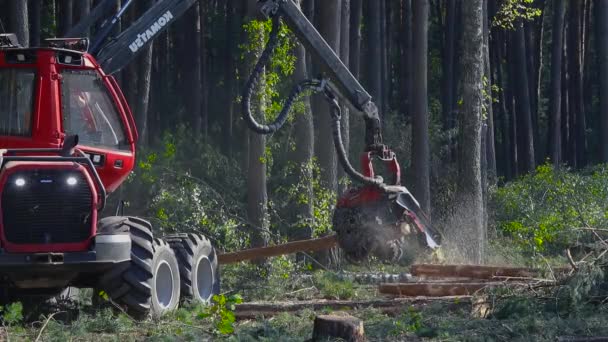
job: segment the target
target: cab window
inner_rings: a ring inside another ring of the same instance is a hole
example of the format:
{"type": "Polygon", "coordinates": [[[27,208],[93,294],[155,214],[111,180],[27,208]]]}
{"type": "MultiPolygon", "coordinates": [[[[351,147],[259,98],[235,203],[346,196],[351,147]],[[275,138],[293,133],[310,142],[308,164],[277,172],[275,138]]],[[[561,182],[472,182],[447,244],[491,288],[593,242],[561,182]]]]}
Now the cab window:
{"type": "Polygon", "coordinates": [[[0,135],[7,136],[31,136],[31,122],[34,100],[35,76],[35,72],[27,69],[3,69],[0,69],[0,135]]]}
{"type": "Polygon", "coordinates": [[[66,135],[78,134],[80,144],[93,147],[117,149],[128,149],[123,123],[117,109],[100,77],[94,71],[72,70],[63,70],[61,88],[62,95],[63,127],[66,135]]]}

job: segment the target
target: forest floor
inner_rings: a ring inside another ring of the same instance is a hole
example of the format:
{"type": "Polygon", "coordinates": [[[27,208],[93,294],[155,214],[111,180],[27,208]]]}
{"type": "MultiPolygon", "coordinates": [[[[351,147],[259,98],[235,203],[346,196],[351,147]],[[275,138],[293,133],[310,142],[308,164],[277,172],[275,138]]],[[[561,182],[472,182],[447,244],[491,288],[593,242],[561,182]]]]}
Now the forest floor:
{"type": "MultiPolygon", "coordinates": [[[[91,292],[82,292],[80,300],[29,310],[14,305],[3,308],[5,320],[0,336],[0,340],[21,341],[203,341],[213,340],[240,341],[305,341],[311,339],[315,315],[337,311],[331,308],[305,309],[294,312],[278,312],[270,316],[240,317],[237,304],[235,323],[230,322],[234,314],[231,294],[239,293],[245,303],[256,302],[290,303],[311,300],[356,300],[363,301],[388,298],[379,293],[372,276],[364,277],[369,281],[354,280],[353,275],[369,270],[355,269],[347,276],[329,271],[281,273],[251,275],[252,267],[241,266],[224,269],[225,288],[230,289],[221,299],[227,302],[209,307],[185,307],[159,320],[136,321],[109,308],[92,307],[89,300],[91,292]]],[[[425,302],[421,305],[408,305],[392,310],[363,306],[347,312],[364,321],[365,333],[370,341],[416,341],[420,340],[447,341],[567,341],[573,336],[608,336],[608,306],[603,304],[583,305],[575,312],[564,312],[555,298],[519,293],[503,289],[490,295],[493,311],[488,317],[480,318],[472,308],[476,298],[468,298],[425,302]]],[[[400,274],[407,272],[407,268],[379,266],[374,268],[378,274],[400,274]]]]}

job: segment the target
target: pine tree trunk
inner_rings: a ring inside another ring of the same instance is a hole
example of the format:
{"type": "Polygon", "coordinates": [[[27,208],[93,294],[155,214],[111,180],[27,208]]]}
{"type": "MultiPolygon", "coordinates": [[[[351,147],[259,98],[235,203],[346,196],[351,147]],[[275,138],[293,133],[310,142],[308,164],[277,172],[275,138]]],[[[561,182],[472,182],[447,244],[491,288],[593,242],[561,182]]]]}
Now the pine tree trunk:
{"type": "MultiPolygon", "coordinates": [[[[136,116],[139,137],[140,146],[145,146],[149,143],[148,138],[148,115],[150,95],[151,76],[153,49],[154,44],[149,44],[145,49],[143,53],[139,56],[139,60],[136,66],[138,70],[137,95],[136,105],[135,117],[136,116]]],[[[144,12],[154,4],[154,0],[148,0],[143,3],[141,12],[144,12]]]]}
{"type": "Polygon", "coordinates": [[[59,10],[57,14],[59,19],[58,28],[59,26],[59,36],[63,38],[72,26],[73,22],[73,0],[60,0],[59,5],[59,10]]]}
{"type": "Polygon", "coordinates": [[[454,95],[455,69],[455,56],[456,32],[457,0],[446,1],[446,21],[444,30],[442,72],[442,78],[443,84],[442,91],[443,93],[442,98],[443,126],[446,131],[455,127],[454,103],[455,93],[454,95]]]}
{"type": "MultiPolygon", "coordinates": [[[[295,151],[294,161],[298,168],[299,183],[302,186],[298,189],[305,194],[303,194],[306,201],[301,201],[299,196],[295,201],[296,205],[298,218],[300,222],[290,235],[295,240],[310,239],[313,234],[312,224],[314,219],[313,204],[314,199],[313,184],[312,160],[314,155],[314,129],[309,97],[305,97],[300,100],[304,103],[303,112],[295,114],[294,128],[295,138],[295,151]]],[[[299,43],[294,50],[297,60],[294,73],[294,77],[296,81],[300,81],[309,78],[306,62],[306,52],[304,47],[299,43]]]]}
{"type": "MultiPolygon", "coordinates": [[[[340,48],[340,57],[342,61],[346,66],[350,66],[350,27],[351,5],[351,0],[342,0],[341,19],[340,48]]],[[[350,146],[350,115],[348,106],[343,106],[341,122],[342,136],[346,152],[348,153],[350,146]]],[[[347,177],[342,166],[338,164],[338,179],[340,180],[347,177]]],[[[339,192],[342,193],[348,188],[344,185],[340,185],[344,182],[339,182],[339,192]]]]}
{"type": "MultiPolygon", "coordinates": [[[[247,152],[248,150],[247,181],[247,215],[249,226],[251,247],[259,247],[266,246],[268,241],[267,231],[269,226],[268,219],[267,166],[265,162],[266,137],[249,130],[247,130],[248,141],[247,152]]],[[[268,100],[266,97],[266,86],[265,75],[263,74],[255,93],[253,95],[256,120],[264,121],[263,114],[266,112],[268,100]]],[[[259,33],[261,40],[255,45],[260,47],[255,51],[251,51],[251,56],[250,60],[257,61],[263,50],[264,29],[262,26],[259,33]]],[[[256,8],[255,4],[247,3],[247,12],[250,18],[252,13],[256,13],[256,8]]]]}
{"type": "Polygon", "coordinates": [[[600,94],[599,92],[600,108],[601,138],[601,162],[608,163],[608,1],[604,0],[595,0],[595,21],[596,33],[595,37],[597,45],[597,54],[599,61],[599,68],[600,94]]]}
{"type": "Polygon", "coordinates": [[[583,43],[582,39],[583,31],[582,25],[583,9],[584,1],[575,1],[570,3],[570,13],[568,30],[569,36],[568,42],[569,80],[569,97],[571,133],[571,150],[575,157],[573,166],[580,168],[584,167],[586,163],[586,140],[585,133],[586,129],[584,104],[583,99],[582,69],[583,67],[583,43]]]}
{"type": "Polygon", "coordinates": [[[483,0],[483,33],[484,55],[484,63],[485,89],[486,97],[484,100],[486,111],[486,122],[487,128],[485,138],[485,148],[482,152],[485,156],[486,161],[487,179],[488,185],[495,185],[497,177],[495,147],[494,126],[493,99],[491,71],[489,38],[490,32],[488,6],[488,0],[483,0]]]}
{"type": "MultiPolygon", "coordinates": [[[[333,144],[331,128],[331,120],[329,107],[325,99],[321,96],[316,96],[314,99],[315,104],[313,108],[315,112],[318,136],[318,144],[315,143],[316,153],[320,166],[323,171],[321,174],[321,180],[324,187],[334,192],[337,192],[337,156],[333,144]]],[[[315,7],[315,21],[318,22],[318,30],[334,51],[339,52],[340,46],[341,8],[341,0],[331,1],[321,0],[317,0],[315,7]]]]}
{"type": "Polygon", "coordinates": [[[350,28],[349,39],[350,37],[349,55],[349,63],[351,71],[355,77],[359,78],[360,74],[360,60],[361,48],[362,34],[361,30],[362,16],[362,0],[351,0],[350,28]]]}
{"type": "Polygon", "coordinates": [[[561,114],[562,94],[562,73],[561,75],[562,65],[565,13],[566,7],[566,0],[555,0],[553,4],[552,41],[551,72],[551,85],[550,110],[550,127],[549,131],[550,139],[550,153],[553,164],[556,168],[560,167],[562,160],[561,114]]]}
{"type": "Polygon", "coordinates": [[[367,38],[368,53],[367,54],[367,69],[368,89],[383,116],[383,111],[382,78],[382,33],[381,28],[382,12],[380,0],[379,0],[368,3],[369,15],[365,17],[368,19],[367,38]]]}
{"type": "Polygon", "coordinates": [[[30,3],[28,12],[29,16],[29,45],[33,47],[40,46],[41,40],[41,29],[42,7],[42,0],[31,0],[30,3]]]}
{"type": "Polygon", "coordinates": [[[513,71],[512,78],[514,82],[513,87],[516,101],[518,145],[518,156],[519,172],[524,173],[529,172],[535,169],[535,164],[534,139],[530,97],[528,73],[527,69],[526,58],[527,50],[526,50],[524,30],[522,23],[518,22],[516,25],[516,29],[513,33],[513,71]]]}
{"type": "Polygon", "coordinates": [[[400,83],[400,102],[400,111],[404,120],[406,116],[411,115],[412,79],[412,29],[412,11],[411,0],[401,0],[401,10],[399,35],[400,49],[400,73],[399,81],[400,83]]]}
{"type": "Polygon", "coordinates": [[[483,85],[482,80],[484,72],[483,46],[483,0],[465,0],[463,4],[464,43],[463,50],[463,109],[459,117],[460,136],[459,143],[459,174],[458,195],[461,199],[457,202],[466,206],[460,212],[466,212],[459,224],[462,229],[459,233],[467,245],[463,250],[470,262],[479,263],[483,262],[484,248],[486,236],[486,231],[484,227],[481,170],[481,133],[483,97],[483,85]]]}
{"type": "Polygon", "coordinates": [[[207,35],[209,29],[207,20],[209,3],[205,1],[199,1],[199,19],[200,31],[198,38],[199,42],[198,42],[200,54],[199,57],[199,68],[200,74],[199,79],[200,83],[199,104],[200,111],[198,116],[195,121],[196,131],[206,139],[208,135],[209,105],[209,80],[208,61],[207,61],[209,53],[207,35]]]}
{"type": "Polygon", "coordinates": [[[424,210],[430,215],[430,182],[429,178],[430,162],[429,129],[428,100],[427,60],[428,52],[428,26],[429,4],[429,0],[415,0],[413,3],[413,63],[414,67],[413,74],[412,139],[412,175],[413,183],[412,192],[424,210]]]}
{"type": "Polygon", "coordinates": [[[27,0],[8,0],[9,14],[9,32],[15,33],[18,39],[20,44],[25,47],[29,47],[29,36],[28,15],[28,11],[27,0]]]}

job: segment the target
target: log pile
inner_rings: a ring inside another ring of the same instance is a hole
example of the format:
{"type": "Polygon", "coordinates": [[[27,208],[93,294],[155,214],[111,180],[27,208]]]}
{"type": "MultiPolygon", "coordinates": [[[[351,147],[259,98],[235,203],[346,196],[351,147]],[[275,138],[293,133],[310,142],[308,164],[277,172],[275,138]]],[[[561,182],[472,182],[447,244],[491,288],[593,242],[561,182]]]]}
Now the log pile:
{"type": "Polygon", "coordinates": [[[412,281],[403,283],[385,283],[379,285],[379,293],[399,297],[415,297],[419,296],[430,297],[463,296],[469,296],[478,294],[487,289],[507,286],[511,287],[526,286],[533,284],[550,284],[555,283],[556,277],[569,271],[569,268],[561,268],[552,270],[552,279],[542,278],[543,271],[539,269],[516,267],[506,267],[471,265],[438,265],[420,264],[411,266],[412,281]]]}

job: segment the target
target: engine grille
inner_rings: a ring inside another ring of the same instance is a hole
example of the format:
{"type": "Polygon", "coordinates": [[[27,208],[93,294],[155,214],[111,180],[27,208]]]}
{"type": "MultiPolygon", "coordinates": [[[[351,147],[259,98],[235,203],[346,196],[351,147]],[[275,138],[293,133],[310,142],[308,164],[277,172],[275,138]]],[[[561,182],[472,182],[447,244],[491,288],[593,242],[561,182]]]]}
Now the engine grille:
{"type": "Polygon", "coordinates": [[[70,172],[64,169],[44,170],[19,171],[9,176],[2,195],[2,211],[4,234],[7,241],[16,244],[32,244],[71,243],[85,241],[91,234],[92,193],[84,175],[80,172],[70,172]]]}

